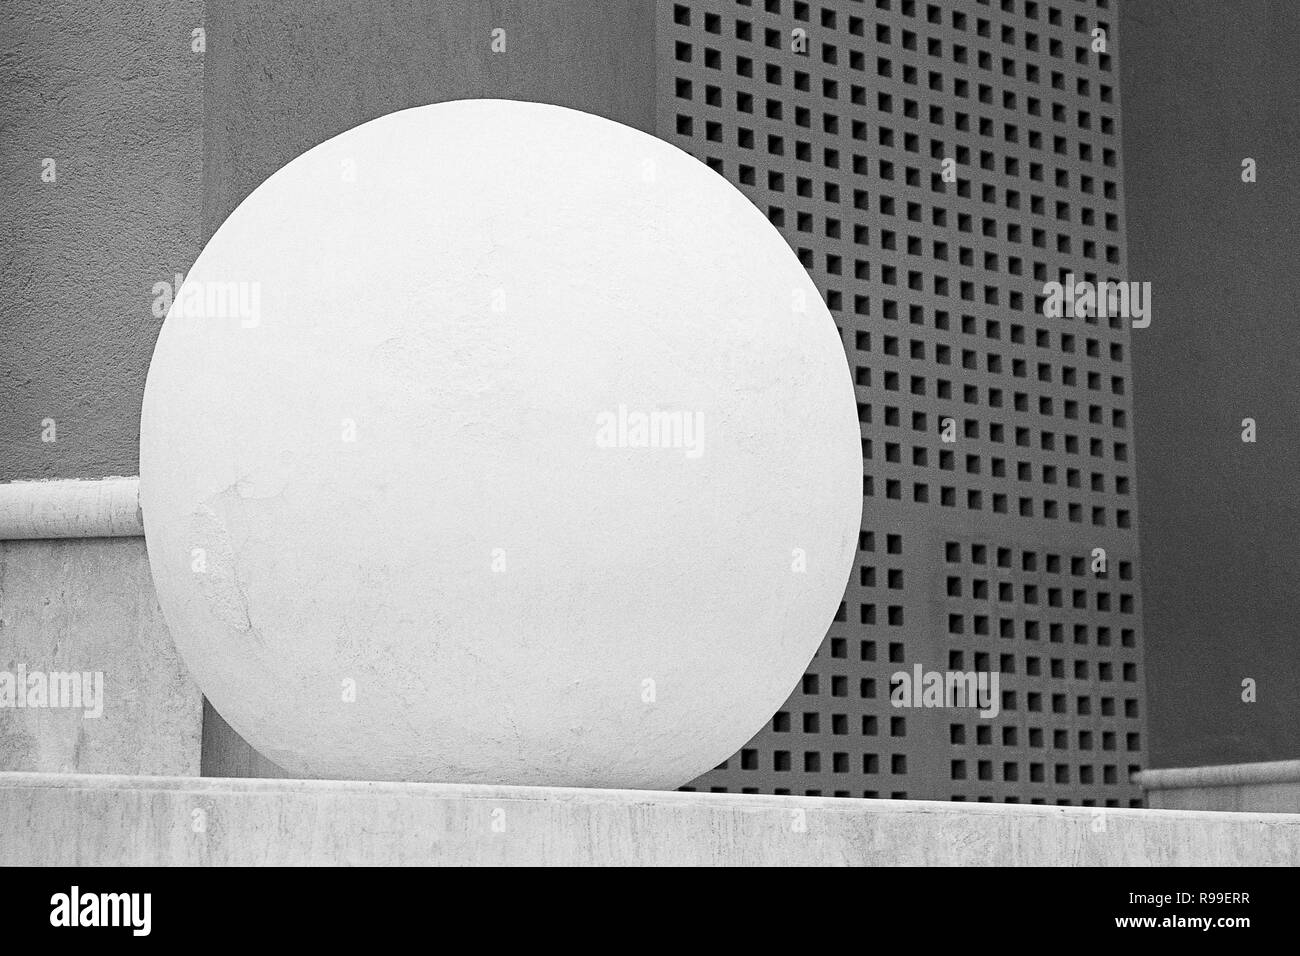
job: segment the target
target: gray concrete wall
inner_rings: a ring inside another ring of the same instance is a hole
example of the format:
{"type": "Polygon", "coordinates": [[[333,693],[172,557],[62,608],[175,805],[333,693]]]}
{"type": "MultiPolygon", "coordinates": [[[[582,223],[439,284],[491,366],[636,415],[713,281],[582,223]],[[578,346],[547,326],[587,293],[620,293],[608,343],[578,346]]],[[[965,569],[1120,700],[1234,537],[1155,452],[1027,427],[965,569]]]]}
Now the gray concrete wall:
{"type": "Polygon", "coordinates": [[[1130,279],[1152,281],[1154,312],[1152,327],[1133,333],[1135,410],[1151,765],[1165,767],[1283,759],[1300,755],[1296,716],[1300,709],[1300,654],[1296,629],[1300,614],[1300,497],[1295,492],[1300,466],[1300,329],[1295,308],[1300,292],[1300,188],[1300,5],[1284,0],[1165,2],[1123,2],[1123,119],[1130,279]],[[1256,184],[1240,181],[1245,156],[1259,164],[1256,184]],[[1242,443],[1242,419],[1257,420],[1258,442],[1242,443]],[[1243,679],[1257,681],[1258,702],[1242,702],[1243,679]]]}
{"type": "Polygon", "coordinates": [[[204,55],[191,50],[191,31],[203,25],[202,0],[105,0],[99,3],[49,3],[42,0],[9,0],[0,6],[0,306],[0,479],[132,475],[137,472],[138,424],[145,375],[160,321],[152,313],[153,285],[187,270],[200,249],[202,88],[204,55]],[[54,182],[42,181],[44,159],[56,161],[54,182]]]}
{"type": "Polygon", "coordinates": [[[865,4],[841,0],[810,5],[667,0],[660,5],[660,134],[728,176],[773,221],[804,261],[842,331],[863,425],[863,539],[839,615],[807,675],[775,719],[734,757],[692,785],[795,793],[1110,804],[1140,800],[1128,776],[1147,762],[1137,498],[1132,492],[1129,330],[1036,315],[1035,299],[1049,275],[1124,274],[1123,177],[1117,165],[1122,117],[1113,6],[1042,4],[1031,20],[1023,3],[865,4]],[[986,721],[961,708],[889,706],[892,674],[912,669],[995,670],[1011,705],[986,721]],[[960,158],[957,186],[928,186],[939,171],[932,144],[960,158]],[[1115,46],[1103,60],[1074,18],[1105,25],[1115,46]],[[1110,566],[1105,575],[1073,573],[1073,561],[1104,547],[1110,566]],[[763,44],[799,29],[810,36],[807,56],[763,44]],[[958,444],[946,445],[935,433],[950,414],[961,424],[958,444]],[[736,106],[735,93],[753,94],[752,114],[736,106]]]}
{"type": "Polygon", "coordinates": [[[1299,865],[1300,814],[1216,814],[1171,811],[634,791],[309,781],[196,780],[0,774],[0,865],[119,865],[204,864],[227,865],[1017,865],[1299,865]]]}
{"type": "Polygon", "coordinates": [[[199,771],[201,696],[175,651],[156,598],[142,537],[51,540],[0,540],[0,677],[42,674],[41,683],[52,673],[102,675],[102,708],[83,697],[81,707],[18,707],[9,699],[0,708],[0,771],[18,771],[195,775],[199,771]]]}

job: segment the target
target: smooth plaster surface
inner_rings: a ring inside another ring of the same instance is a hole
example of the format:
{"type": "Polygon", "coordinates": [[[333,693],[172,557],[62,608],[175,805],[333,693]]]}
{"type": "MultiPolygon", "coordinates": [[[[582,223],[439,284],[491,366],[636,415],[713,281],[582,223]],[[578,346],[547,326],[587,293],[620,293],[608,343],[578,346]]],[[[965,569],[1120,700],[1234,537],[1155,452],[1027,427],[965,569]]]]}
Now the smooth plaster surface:
{"type": "Polygon", "coordinates": [[[1295,491],[1300,468],[1300,330],[1295,309],[1300,293],[1300,122],[1300,5],[1288,0],[1164,0],[1121,3],[1124,163],[1130,280],[1152,282],[1153,324],[1132,334],[1137,481],[1148,696],[1148,753],[1156,768],[1299,758],[1300,668],[1296,623],[1300,620],[1300,496],[1295,491]],[[1243,158],[1257,162],[1257,182],[1241,181],[1243,158]],[[1256,420],[1257,442],[1241,441],[1244,418],[1256,420]],[[1254,702],[1242,700],[1247,679],[1254,682],[1254,702]]]}
{"type": "Polygon", "coordinates": [[[704,165],[655,137],[602,118],[550,105],[470,99],[391,114],[330,140],[281,169],[229,216],[195,264],[158,341],[146,390],[141,449],[141,502],[155,583],[176,644],[215,709],[273,762],[300,776],[672,788],[732,755],[791,693],[839,605],[860,531],[862,467],[856,401],[835,323],[792,250],[749,200],[704,165]],[[227,282],[255,286],[258,315],[202,296],[227,282]],[[636,416],[676,417],[657,437],[653,423],[635,440],[636,416]]]}
{"type": "Polygon", "coordinates": [[[193,864],[230,865],[919,865],[1177,866],[1300,865],[1300,814],[1250,814],[632,791],[306,781],[129,778],[0,774],[0,831],[14,836],[0,845],[0,864],[52,865],[193,864]]]}
{"type": "MultiPolygon", "coordinates": [[[[0,672],[102,673],[104,699],[102,716],[92,718],[73,708],[0,708],[0,770],[97,773],[198,774],[202,698],[180,661],[158,609],[142,537],[51,540],[0,541],[0,672]]],[[[0,826],[6,840],[13,832],[0,826]]]]}

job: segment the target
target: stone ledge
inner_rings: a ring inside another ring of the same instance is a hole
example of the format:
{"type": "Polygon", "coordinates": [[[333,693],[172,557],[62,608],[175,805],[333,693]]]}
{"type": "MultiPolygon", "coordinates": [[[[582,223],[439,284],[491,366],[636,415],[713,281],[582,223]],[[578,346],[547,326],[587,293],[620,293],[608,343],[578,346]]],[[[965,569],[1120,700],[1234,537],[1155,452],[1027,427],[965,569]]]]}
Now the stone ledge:
{"type": "Polygon", "coordinates": [[[1290,813],[1300,812],[1300,760],[1146,770],[1136,773],[1133,780],[1145,789],[1149,806],[1173,810],[1198,809],[1218,811],[1290,813]]]}
{"type": "Polygon", "coordinates": [[[425,784],[0,773],[0,864],[37,865],[893,865],[1205,865],[1300,865],[1300,814],[1258,814],[666,792],[425,784]]]}
{"type": "Polygon", "coordinates": [[[1300,760],[1279,761],[1178,768],[1152,769],[1141,771],[1134,775],[1134,781],[1148,790],[1217,787],[1261,784],[1300,783],[1300,760]]]}
{"type": "Polygon", "coordinates": [[[135,477],[111,477],[95,480],[79,480],[19,481],[0,484],[0,540],[118,537],[141,537],[144,532],[139,500],[139,479],[135,477]]]}

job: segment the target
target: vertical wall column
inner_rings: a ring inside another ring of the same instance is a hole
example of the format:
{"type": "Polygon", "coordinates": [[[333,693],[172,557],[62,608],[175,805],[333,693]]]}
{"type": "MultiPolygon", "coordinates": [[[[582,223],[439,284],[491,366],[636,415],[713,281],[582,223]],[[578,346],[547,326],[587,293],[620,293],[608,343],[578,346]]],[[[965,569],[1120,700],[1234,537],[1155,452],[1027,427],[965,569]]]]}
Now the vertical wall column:
{"type": "Polygon", "coordinates": [[[1300,7],[1280,0],[1247,0],[1231,4],[1196,3],[1156,10],[1141,2],[1120,4],[1124,33],[1124,153],[1130,278],[1152,283],[1153,324],[1132,336],[1147,663],[1151,763],[1159,768],[1292,759],[1299,756],[1300,656],[1297,652],[1300,549],[1300,431],[1296,387],[1300,379],[1299,274],[1295,267],[1300,234],[1300,68],[1300,7]]]}

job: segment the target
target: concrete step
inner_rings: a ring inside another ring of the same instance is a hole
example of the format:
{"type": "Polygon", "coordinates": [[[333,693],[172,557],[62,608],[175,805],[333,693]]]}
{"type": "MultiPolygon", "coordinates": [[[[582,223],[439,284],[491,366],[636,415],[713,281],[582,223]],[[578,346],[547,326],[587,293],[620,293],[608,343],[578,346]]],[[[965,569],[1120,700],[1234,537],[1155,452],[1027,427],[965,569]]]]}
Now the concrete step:
{"type": "Polygon", "coordinates": [[[1202,865],[1300,865],[1300,814],[1091,808],[700,793],[327,781],[25,773],[0,773],[0,865],[665,865],[1202,865]]]}

